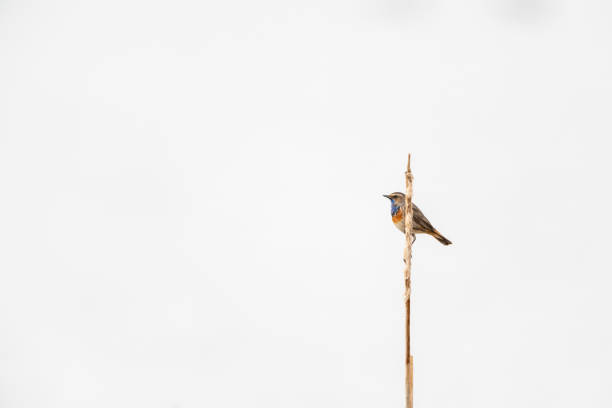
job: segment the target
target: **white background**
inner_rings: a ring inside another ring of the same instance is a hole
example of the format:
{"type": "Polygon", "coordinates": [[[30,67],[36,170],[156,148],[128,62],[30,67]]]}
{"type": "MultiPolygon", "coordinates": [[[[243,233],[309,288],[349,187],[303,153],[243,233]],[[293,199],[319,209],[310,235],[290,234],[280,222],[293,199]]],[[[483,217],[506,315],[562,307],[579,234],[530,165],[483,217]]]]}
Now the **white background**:
{"type": "Polygon", "coordinates": [[[101,2],[1,0],[0,9],[0,408],[140,407],[401,407],[403,403],[403,330],[402,235],[390,224],[389,202],[380,195],[402,189],[406,154],[412,151],[416,202],[453,245],[445,248],[426,235],[416,239],[413,270],[413,341],[416,407],[602,407],[612,407],[611,263],[610,114],[612,99],[612,4],[595,0],[401,1],[160,1],[114,0],[101,2]]]}

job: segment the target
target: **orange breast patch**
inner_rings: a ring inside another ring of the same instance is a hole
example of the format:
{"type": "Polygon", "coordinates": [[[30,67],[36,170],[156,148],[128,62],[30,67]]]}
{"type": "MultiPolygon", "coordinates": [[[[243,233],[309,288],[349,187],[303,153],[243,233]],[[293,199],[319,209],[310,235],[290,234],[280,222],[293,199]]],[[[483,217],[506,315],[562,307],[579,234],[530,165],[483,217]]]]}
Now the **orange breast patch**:
{"type": "Polygon", "coordinates": [[[392,217],[392,221],[395,223],[397,223],[403,220],[403,209],[400,208],[392,217]]]}

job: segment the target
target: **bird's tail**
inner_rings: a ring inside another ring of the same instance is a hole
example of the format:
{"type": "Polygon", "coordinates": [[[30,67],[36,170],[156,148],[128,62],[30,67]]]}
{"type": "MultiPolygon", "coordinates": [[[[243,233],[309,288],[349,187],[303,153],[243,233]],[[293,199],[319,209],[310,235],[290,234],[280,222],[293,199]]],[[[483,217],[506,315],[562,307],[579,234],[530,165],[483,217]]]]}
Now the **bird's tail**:
{"type": "Polygon", "coordinates": [[[444,245],[448,245],[452,244],[452,242],[446,238],[436,230],[434,230],[431,234],[431,235],[444,245]]]}

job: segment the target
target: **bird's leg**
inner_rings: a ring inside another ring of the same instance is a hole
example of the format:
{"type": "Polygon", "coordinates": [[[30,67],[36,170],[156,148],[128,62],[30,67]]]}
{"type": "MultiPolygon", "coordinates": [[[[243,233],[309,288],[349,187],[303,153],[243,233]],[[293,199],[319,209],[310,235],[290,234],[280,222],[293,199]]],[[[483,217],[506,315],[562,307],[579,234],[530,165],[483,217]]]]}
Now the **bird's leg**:
{"type": "MultiPolygon", "coordinates": [[[[416,236],[413,232],[413,234],[411,234],[412,239],[411,242],[411,246],[416,240],[416,236]]],[[[404,256],[403,260],[405,264],[406,262],[406,260],[404,256]]]]}

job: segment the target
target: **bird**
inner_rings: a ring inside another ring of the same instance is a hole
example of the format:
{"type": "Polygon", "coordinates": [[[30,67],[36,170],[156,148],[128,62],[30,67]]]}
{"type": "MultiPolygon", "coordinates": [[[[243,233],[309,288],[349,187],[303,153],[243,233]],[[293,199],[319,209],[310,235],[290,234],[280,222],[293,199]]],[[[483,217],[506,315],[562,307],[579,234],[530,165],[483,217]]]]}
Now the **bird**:
{"type": "MultiPolygon", "coordinates": [[[[412,234],[413,242],[416,238],[415,234],[424,233],[432,236],[444,245],[450,245],[452,242],[443,236],[440,232],[436,230],[420,209],[412,202],[413,216],[412,234]]],[[[403,233],[405,233],[405,224],[404,220],[405,210],[405,195],[400,192],[394,192],[394,193],[383,195],[391,201],[391,214],[393,224],[403,233]]]]}

